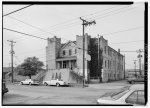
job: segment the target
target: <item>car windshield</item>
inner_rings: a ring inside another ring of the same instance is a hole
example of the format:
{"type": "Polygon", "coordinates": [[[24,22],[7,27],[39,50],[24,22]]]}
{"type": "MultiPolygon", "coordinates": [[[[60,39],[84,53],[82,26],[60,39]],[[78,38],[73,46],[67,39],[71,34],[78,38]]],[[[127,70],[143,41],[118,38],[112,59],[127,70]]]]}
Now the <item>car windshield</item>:
{"type": "Polygon", "coordinates": [[[116,100],[120,98],[124,95],[129,91],[128,89],[124,89],[124,90],[119,91],[113,94],[111,97],[116,100]]]}

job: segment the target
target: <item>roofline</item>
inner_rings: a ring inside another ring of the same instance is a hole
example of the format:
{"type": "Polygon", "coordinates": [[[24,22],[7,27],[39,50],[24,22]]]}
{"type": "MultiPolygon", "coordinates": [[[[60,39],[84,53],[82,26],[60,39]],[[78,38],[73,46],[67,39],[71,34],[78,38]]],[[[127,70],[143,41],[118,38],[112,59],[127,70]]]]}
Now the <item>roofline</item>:
{"type": "Polygon", "coordinates": [[[71,42],[75,44],[76,45],[74,42],[75,41],[68,41],[68,42],[64,44],[61,48],[62,49],[68,44],[71,42]]]}

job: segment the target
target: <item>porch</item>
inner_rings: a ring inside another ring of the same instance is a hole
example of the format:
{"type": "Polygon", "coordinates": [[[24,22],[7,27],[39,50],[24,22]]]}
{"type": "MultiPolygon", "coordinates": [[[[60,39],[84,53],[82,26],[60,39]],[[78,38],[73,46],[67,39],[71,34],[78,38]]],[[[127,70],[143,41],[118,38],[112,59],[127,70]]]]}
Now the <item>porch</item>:
{"type": "Polygon", "coordinates": [[[70,57],[63,57],[56,59],[56,68],[59,69],[64,69],[69,68],[67,69],[74,70],[76,67],[77,69],[77,57],[76,56],[72,56],[70,57]]]}

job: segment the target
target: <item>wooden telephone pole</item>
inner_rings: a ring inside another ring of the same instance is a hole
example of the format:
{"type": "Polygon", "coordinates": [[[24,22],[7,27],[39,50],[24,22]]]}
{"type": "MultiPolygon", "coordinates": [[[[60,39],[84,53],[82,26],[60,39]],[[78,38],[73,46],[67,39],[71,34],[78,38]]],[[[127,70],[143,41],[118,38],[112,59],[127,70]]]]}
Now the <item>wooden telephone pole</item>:
{"type": "Polygon", "coordinates": [[[90,22],[89,22],[85,20],[80,17],[80,20],[82,20],[83,32],[83,88],[85,84],[85,37],[84,33],[85,29],[84,31],[86,25],[87,27],[89,24],[89,26],[93,24],[96,24],[95,20],[90,22]]]}
{"type": "Polygon", "coordinates": [[[12,84],[13,82],[13,53],[14,55],[13,46],[14,46],[13,43],[17,43],[12,40],[6,40],[12,44],[10,44],[11,46],[11,52],[10,50],[11,56],[11,61],[12,73],[11,72],[12,76],[12,84]]]}
{"type": "Polygon", "coordinates": [[[136,61],[138,60],[133,60],[135,65],[135,75],[137,79],[137,75],[136,66],[136,61]]]}
{"type": "Polygon", "coordinates": [[[141,59],[142,57],[141,52],[143,52],[143,49],[140,49],[136,52],[140,54],[136,57],[139,58],[139,74],[142,75],[141,68],[141,59]]]}

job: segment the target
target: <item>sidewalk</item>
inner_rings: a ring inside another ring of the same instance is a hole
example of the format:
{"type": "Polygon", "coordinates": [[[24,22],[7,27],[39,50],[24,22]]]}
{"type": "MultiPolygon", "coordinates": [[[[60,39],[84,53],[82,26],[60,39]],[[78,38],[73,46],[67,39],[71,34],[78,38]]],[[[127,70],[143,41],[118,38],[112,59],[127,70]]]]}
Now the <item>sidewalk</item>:
{"type": "Polygon", "coordinates": [[[113,85],[99,84],[89,84],[89,88],[94,88],[107,90],[110,89],[120,89],[126,86],[127,85],[121,85],[123,86],[119,85],[113,85]]]}
{"type": "Polygon", "coordinates": [[[126,80],[123,80],[119,81],[115,81],[104,83],[91,84],[87,85],[90,87],[88,88],[92,88],[105,89],[118,89],[122,88],[126,86],[130,86],[127,82],[126,84],[126,80]]]}

